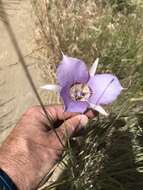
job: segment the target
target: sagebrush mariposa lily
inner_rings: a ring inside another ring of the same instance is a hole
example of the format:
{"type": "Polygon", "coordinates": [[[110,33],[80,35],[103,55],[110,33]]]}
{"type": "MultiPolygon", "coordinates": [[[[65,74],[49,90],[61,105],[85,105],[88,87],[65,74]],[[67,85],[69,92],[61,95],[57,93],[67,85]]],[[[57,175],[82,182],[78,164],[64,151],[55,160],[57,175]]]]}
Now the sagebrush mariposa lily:
{"type": "Polygon", "coordinates": [[[116,76],[115,76],[111,74],[96,74],[96,71],[99,60],[98,58],[96,59],[89,72],[88,70],[85,63],[81,60],[76,58],[70,57],[67,56],[63,54],[63,58],[58,67],[56,73],[58,83],[57,85],[49,84],[42,86],[42,88],[47,90],[59,92],[64,104],[66,113],[67,112],[76,112],[83,113],[88,109],[86,108],[91,108],[97,111],[102,114],[107,115],[108,115],[106,111],[102,108],[102,105],[106,105],[111,103],[116,100],[118,96],[121,92],[123,88],[120,83],[116,76]]]}

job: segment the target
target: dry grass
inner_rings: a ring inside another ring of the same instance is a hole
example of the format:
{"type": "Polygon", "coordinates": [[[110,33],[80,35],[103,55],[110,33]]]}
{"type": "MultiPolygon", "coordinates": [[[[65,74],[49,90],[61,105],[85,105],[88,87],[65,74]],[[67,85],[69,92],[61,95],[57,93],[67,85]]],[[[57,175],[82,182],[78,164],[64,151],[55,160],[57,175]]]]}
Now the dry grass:
{"type": "MultiPolygon", "coordinates": [[[[142,133],[143,109],[142,105],[143,91],[142,85],[143,81],[142,71],[143,57],[142,53],[143,49],[143,26],[142,22],[143,16],[143,9],[142,2],[136,1],[108,0],[110,1],[98,0],[63,0],[59,1],[53,0],[42,0],[40,1],[32,0],[32,4],[37,18],[37,42],[38,46],[43,48],[39,54],[47,58],[46,67],[51,66],[54,74],[56,65],[59,63],[61,50],[68,55],[77,57],[82,59],[90,66],[97,57],[100,57],[100,62],[98,72],[111,72],[117,75],[126,89],[122,94],[118,101],[108,108],[111,114],[109,118],[100,118],[90,124],[84,136],[80,141],[80,145],[76,143],[70,151],[69,166],[62,177],[58,181],[47,187],[48,190],[56,187],[57,190],[66,189],[70,190],[91,189],[105,190],[109,189],[114,190],[131,190],[135,189],[139,190],[143,188],[143,184],[141,179],[143,179],[143,148],[141,137],[143,137],[142,133]]],[[[48,70],[44,72],[48,79],[48,70]]]]}

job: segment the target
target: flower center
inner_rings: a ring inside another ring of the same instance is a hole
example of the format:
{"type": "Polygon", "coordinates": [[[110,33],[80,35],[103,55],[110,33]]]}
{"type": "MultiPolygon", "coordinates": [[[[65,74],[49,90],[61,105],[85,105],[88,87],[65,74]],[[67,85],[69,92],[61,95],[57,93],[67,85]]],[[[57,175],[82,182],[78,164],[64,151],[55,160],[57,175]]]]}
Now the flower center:
{"type": "Polygon", "coordinates": [[[70,90],[70,94],[71,98],[75,101],[80,100],[81,101],[85,101],[90,97],[91,93],[90,89],[89,88],[86,84],[76,84],[72,86],[71,86],[70,90]]]}

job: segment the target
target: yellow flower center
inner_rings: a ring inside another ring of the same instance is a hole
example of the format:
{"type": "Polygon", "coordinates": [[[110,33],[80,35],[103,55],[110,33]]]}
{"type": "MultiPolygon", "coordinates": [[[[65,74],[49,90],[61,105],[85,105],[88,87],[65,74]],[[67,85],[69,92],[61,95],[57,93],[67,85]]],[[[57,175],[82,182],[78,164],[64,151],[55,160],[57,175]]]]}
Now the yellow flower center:
{"type": "Polygon", "coordinates": [[[72,86],[71,86],[70,90],[70,94],[71,98],[75,101],[80,100],[81,101],[85,101],[90,97],[91,93],[91,92],[87,84],[76,84],[72,86]]]}

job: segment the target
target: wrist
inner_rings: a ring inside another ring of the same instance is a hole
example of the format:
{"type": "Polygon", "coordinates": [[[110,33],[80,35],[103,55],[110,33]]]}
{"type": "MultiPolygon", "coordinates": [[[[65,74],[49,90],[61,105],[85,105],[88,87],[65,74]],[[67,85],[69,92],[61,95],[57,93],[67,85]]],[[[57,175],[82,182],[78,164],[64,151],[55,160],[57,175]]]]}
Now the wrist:
{"type": "MultiPolygon", "coordinates": [[[[17,147],[13,147],[5,146],[4,144],[0,150],[0,168],[10,177],[17,187],[18,189],[23,190],[31,189],[31,183],[30,178],[33,176],[27,176],[28,170],[30,174],[29,163],[30,162],[26,159],[25,154],[25,150],[21,149],[17,147]],[[17,150],[18,148],[18,152],[17,150]]],[[[19,145],[16,146],[20,146],[20,143],[19,145]]]]}
{"type": "Polygon", "coordinates": [[[17,188],[21,190],[25,190],[29,189],[28,186],[29,188],[29,183],[26,178],[23,174],[23,171],[21,166],[18,162],[20,161],[10,159],[4,160],[2,159],[4,158],[0,159],[0,168],[10,177],[17,187],[17,188]]]}

